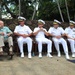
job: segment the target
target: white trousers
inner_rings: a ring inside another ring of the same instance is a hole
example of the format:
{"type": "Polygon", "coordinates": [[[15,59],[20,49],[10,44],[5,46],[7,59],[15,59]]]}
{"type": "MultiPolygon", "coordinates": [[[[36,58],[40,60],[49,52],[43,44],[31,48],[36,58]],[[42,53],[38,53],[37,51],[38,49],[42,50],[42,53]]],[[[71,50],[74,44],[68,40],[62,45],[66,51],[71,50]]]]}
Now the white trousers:
{"type": "Polygon", "coordinates": [[[75,51],[75,41],[71,39],[68,39],[68,40],[70,43],[71,48],[71,52],[74,53],[75,51]]]}
{"type": "Polygon", "coordinates": [[[52,38],[54,42],[54,44],[58,53],[59,51],[60,53],[59,44],[62,44],[64,51],[65,54],[69,53],[68,52],[67,42],[62,38],[58,39],[56,38],[52,38]]]}
{"type": "Polygon", "coordinates": [[[36,40],[38,44],[38,51],[41,52],[42,52],[42,44],[45,43],[47,44],[47,52],[50,53],[52,52],[52,41],[46,38],[36,38],[36,40]]]}
{"type": "Polygon", "coordinates": [[[20,36],[17,40],[19,48],[21,53],[23,53],[23,44],[26,43],[27,43],[28,53],[31,53],[32,47],[32,39],[29,37],[25,38],[21,37],[20,36]]]}

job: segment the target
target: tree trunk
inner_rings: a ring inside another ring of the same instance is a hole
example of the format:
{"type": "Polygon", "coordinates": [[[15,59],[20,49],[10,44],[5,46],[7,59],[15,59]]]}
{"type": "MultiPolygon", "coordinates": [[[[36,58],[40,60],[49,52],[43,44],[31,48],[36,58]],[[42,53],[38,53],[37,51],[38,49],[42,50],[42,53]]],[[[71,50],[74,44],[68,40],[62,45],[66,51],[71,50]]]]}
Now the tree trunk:
{"type": "Polygon", "coordinates": [[[32,21],[34,19],[36,12],[37,0],[36,1],[33,14],[32,17],[32,21]]]}
{"type": "Polygon", "coordinates": [[[19,16],[21,16],[21,0],[19,0],[19,16]]]}
{"type": "Polygon", "coordinates": [[[65,0],[65,2],[67,13],[68,19],[70,23],[70,21],[69,11],[67,5],[67,0],[65,0]]]}
{"type": "Polygon", "coordinates": [[[0,5],[0,19],[2,18],[1,15],[2,17],[1,6],[1,2],[0,5]]]}
{"type": "Polygon", "coordinates": [[[59,11],[61,18],[62,22],[64,22],[63,16],[60,8],[59,2],[60,1],[56,0],[56,2],[58,6],[59,11]]]}
{"type": "Polygon", "coordinates": [[[75,20],[75,13],[74,15],[74,22],[75,20]]]}

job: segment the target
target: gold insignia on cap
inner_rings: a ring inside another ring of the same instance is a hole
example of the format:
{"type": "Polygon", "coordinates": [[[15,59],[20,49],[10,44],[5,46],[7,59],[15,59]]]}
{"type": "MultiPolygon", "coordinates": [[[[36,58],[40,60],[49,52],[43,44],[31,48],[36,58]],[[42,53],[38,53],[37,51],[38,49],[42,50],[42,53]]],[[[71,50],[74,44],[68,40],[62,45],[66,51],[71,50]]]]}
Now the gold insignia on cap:
{"type": "Polygon", "coordinates": [[[40,19],[38,20],[38,24],[45,24],[45,21],[44,21],[40,19]]]}
{"type": "Polygon", "coordinates": [[[57,22],[53,22],[54,25],[59,23],[57,23],[57,22]]]}
{"type": "Polygon", "coordinates": [[[70,25],[75,25],[75,22],[74,21],[70,21],[70,25]]]}
{"type": "Polygon", "coordinates": [[[18,21],[25,21],[26,19],[26,18],[19,16],[18,19],[18,21]]]}
{"type": "Polygon", "coordinates": [[[55,19],[54,20],[53,24],[61,24],[61,22],[55,19]]]}

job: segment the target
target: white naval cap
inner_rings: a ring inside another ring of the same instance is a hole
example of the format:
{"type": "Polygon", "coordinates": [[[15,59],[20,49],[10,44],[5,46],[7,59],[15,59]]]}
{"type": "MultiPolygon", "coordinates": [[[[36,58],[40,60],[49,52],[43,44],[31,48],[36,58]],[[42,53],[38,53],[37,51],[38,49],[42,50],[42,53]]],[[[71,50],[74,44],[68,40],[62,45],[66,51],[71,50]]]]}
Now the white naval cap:
{"type": "Polygon", "coordinates": [[[18,21],[25,21],[27,19],[21,16],[19,16],[18,19],[18,21]]]}
{"type": "Polygon", "coordinates": [[[75,22],[71,20],[70,21],[70,25],[75,25],[75,22]]]}
{"type": "Polygon", "coordinates": [[[40,19],[39,18],[38,23],[46,24],[45,23],[45,21],[44,21],[40,19]]]}
{"type": "Polygon", "coordinates": [[[53,24],[61,24],[61,22],[55,19],[54,20],[53,24]]]}

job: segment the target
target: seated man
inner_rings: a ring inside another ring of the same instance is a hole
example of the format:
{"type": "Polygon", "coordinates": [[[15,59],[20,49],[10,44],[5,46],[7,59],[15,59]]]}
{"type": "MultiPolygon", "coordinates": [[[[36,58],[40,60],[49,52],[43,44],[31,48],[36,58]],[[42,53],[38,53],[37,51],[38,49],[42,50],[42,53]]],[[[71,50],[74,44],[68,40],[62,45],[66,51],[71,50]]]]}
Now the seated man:
{"type": "Polygon", "coordinates": [[[61,56],[59,46],[60,42],[62,44],[66,57],[66,59],[69,59],[68,50],[66,41],[61,37],[65,35],[64,33],[65,33],[62,27],[59,27],[59,24],[61,24],[58,20],[54,20],[53,25],[53,27],[50,27],[49,31],[47,31],[51,34],[49,35],[52,35],[53,38],[52,39],[54,42],[54,44],[58,53],[58,57],[60,57],[61,56]]]}
{"type": "Polygon", "coordinates": [[[38,44],[39,56],[40,59],[42,56],[42,44],[45,43],[47,44],[47,55],[48,57],[52,57],[52,55],[50,54],[52,51],[52,41],[46,38],[45,35],[49,35],[48,34],[45,28],[43,28],[43,27],[45,23],[43,20],[38,20],[38,27],[35,28],[33,33],[36,37],[36,40],[38,44]]]}
{"type": "Polygon", "coordinates": [[[0,55],[3,55],[3,51],[2,47],[4,46],[4,42],[7,41],[9,44],[9,49],[10,47],[9,52],[11,56],[13,52],[12,48],[13,44],[13,42],[12,37],[10,36],[12,33],[12,32],[8,27],[4,26],[4,22],[2,21],[0,21],[0,55]]]}
{"type": "Polygon", "coordinates": [[[72,53],[72,57],[75,57],[75,27],[74,29],[75,22],[74,21],[70,21],[70,26],[65,29],[65,32],[67,35],[68,40],[70,43],[72,53]]]}
{"type": "Polygon", "coordinates": [[[18,19],[19,25],[17,26],[16,27],[14,31],[14,34],[18,36],[17,40],[19,48],[20,49],[21,57],[24,57],[23,46],[24,43],[27,43],[28,49],[28,58],[31,58],[31,54],[32,46],[32,40],[29,36],[33,35],[32,34],[32,30],[27,26],[25,24],[26,19],[23,17],[18,17],[18,19]]]}

